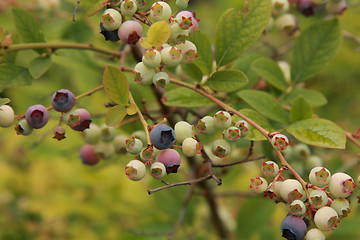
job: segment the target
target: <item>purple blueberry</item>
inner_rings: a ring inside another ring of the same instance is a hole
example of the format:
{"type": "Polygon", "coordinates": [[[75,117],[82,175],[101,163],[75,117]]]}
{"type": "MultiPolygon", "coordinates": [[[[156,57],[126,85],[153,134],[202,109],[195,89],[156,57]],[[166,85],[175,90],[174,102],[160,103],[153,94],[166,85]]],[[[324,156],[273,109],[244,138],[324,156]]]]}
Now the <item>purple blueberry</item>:
{"type": "Polygon", "coordinates": [[[100,33],[104,36],[106,41],[111,41],[116,42],[120,40],[119,36],[118,35],[118,31],[117,29],[113,31],[109,31],[107,30],[103,27],[102,23],[100,23],[100,27],[101,31],[100,33]]]}
{"type": "Polygon", "coordinates": [[[282,236],[288,240],[302,240],[305,236],[307,232],[307,223],[300,217],[289,214],[282,220],[281,226],[282,236]]]}
{"type": "Polygon", "coordinates": [[[141,37],[143,32],[143,30],[141,25],[139,22],[132,20],[128,20],[123,23],[118,30],[118,35],[121,41],[128,44],[136,44],[141,37]]]}
{"type": "Polygon", "coordinates": [[[175,133],[173,129],[165,124],[159,124],[152,129],[150,133],[150,140],[154,147],[160,150],[166,149],[171,147],[175,142],[175,133]]]}
{"type": "Polygon", "coordinates": [[[156,158],[156,162],[160,162],[163,163],[166,169],[167,174],[172,173],[176,173],[181,162],[181,158],[179,154],[176,150],[172,149],[165,149],[158,154],[156,158]]]}
{"type": "Polygon", "coordinates": [[[80,157],[83,163],[83,164],[90,165],[94,165],[98,163],[99,159],[98,155],[96,153],[95,148],[94,146],[89,144],[84,144],[80,150],[80,157]]]}
{"type": "Polygon", "coordinates": [[[52,95],[51,102],[54,109],[59,112],[67,112],[71,110],[75,104],[76,103],[76,99],[74,94],[70,91],[66,89],[63,89],[59,90],[52,95]]]}
{"type": "Polygon", "coordinates": [[[303,15],[307,17],[310,16],[314,15],[318,8],[319,7],[310,0],[299,0],[297,3],[297,7],[299,12],[303,14],[303,15]]]}
{"type": "Polygon", "coordinates": [[[47,124],[49,117],[48,111],[43,105],[37,104],[38,105],[34,105],[28,108],[25,115],[25,118],[30,127],[34,128],[35,129],[39,129],[43,127],[47,124]]]}
{"type": "Polygon", "coordinates": [[[86,109],[80,108],[79,108],[69,114],[68,123],[73,130],[78,131],[83,131],[88,128],[91,122],[91,118],[90,114],[86,109]]]}

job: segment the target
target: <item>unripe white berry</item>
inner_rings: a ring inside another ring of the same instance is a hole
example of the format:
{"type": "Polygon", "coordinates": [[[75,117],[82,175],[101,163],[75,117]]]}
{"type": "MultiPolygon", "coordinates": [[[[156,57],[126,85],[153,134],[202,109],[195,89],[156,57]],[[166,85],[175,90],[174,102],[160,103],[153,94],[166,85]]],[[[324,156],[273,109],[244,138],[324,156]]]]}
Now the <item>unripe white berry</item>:
{"type": "Polygon", "coordinates": [[[314,220],[314,221],[318,229],[319,229],[322,231],[328,231],[333,230],[336,228],[337,224],[339,221],[337,212],[332,208],[327,206],[325,206],[321,208],[315,213],[314,220]]]}
{"type": "Polygon", "coordinates": [[[150,68],[155,68],[159,66],[161,62],[161,56],[160,52],[154,49],[150,49],[143,53],[142,61],[145,65],[146,66],[150,68]]]}
{"type": "Polygon", "coordinates": [[[342,198],[338,198],[334,200],[333,200],[331,204],[331,208],[332,208],[337,212],[339,216],[344,217],[346,217],[350,212],[350,205],[347,199],[342,198]]]}
{"type": "Polygon", "coordinates": [[[329,183],[329,190],[332,195],[337,198],[345,198],[351,195],[353,192],[356,186],[352,178],[348,175],[344,173],[340,172],[331,176],[329,183]]]}
{"type": "Polygon", "coordinates": [[[144,163],[138,160],[131,160],[125,167],[125,173],[130,180],[137,181],[142,179],[143,177],[144,179],[146,169],[144,163]]]}
{"type": "Polygon", "coordinates": [[[261,177],[257,177],[252,179],[251,180],[250,188],[253,192],[258,193],[262,193],[267,190],[268,185],[267,180],[261,177]]]}
{"type": "Polygon", "coordinates": [[[123,154],[127,152],[126,149],[126,141],[128,138],[128,137],[120,135],[116,136],[113,142],[113,144],[115,148],[115,152],[118,154],[123,154]]]}
{"type": "Polygon", "coordinates": [[[196,128],[199,132],[200,133],[209,134],[213,134],[215,131],[215,121],[213,117],[209,116],[206,116],[199,120],[199,121],[196,127],[196,128]]]}
{"type": "Polygon", "coordinates": [[[261,169],[264,175],[270,177],[274,177],[278,174],[279,170],[279,168],[277,164],[275,162],[271,161],[265,161],[267,162],[263,162],[262,165],[261,169]]]}
{"type": "Polygon", "coordinates": [[[152,176],[157,179],[164,177],[166,173],[166,169],[164,164],[160,162],[155,162],[151,165],[150,170],[150,172],[151,176],[152,176]]]}
{"type": "Polygon", "coordinates": [[[120,10],[121,8],[121,13],[126,16],[133,16],[137,10],[137,4],[135,0],[125,0],[121,3],[120,10]]]}
{"type": "Polygon", "coordinates": [[[95,146],[95,151],[99,158],[104,159],[108,159],[112,157],[115,153],[115,148],[113,144],[112,143],[98,142],[95,146]]]}
{"type": "Polygon", "coordinates": [[[162,1],[158,1],[153,4],[150,10],[150,12],[149,16],[151,20],[155,22],[160,21],[168,21],[170,18],[172,14],[171,8],[167,3],[162,1]]]}
{"type": "Polygon", "coordinates": [[[290,35],[295,33],[298,29],[298,21],[295,15],[294,14],[286,13],[280,16],[275,20],[275,24],[276,28],[290,35]]]}
{"type": "Polygon", "coordinates": [[[312,207],[316,209],[318,209],[324,206],[328,203],[328,197],[325,191],[319,190],[314,190],[310,193],[309,197],[309,201],[312,207]]]}
{"type": "Polygon", "coordinates": [[[279,15],[286,13],[289,9],[290,6],[288,0],[272,0],[272,13],[274,16],[279,15]]]}
{"type": "Polygon", "coordinates": [[[289,141],[287,137],[285,135],[281,134],[275,134],[272,138],[272,144],[274,148],[274,149],[282,151],[286,149],[289,145],[289,141]]]}
{"type": "Polygon", "coordinates": [[[249,126],[248,122],[247,122],[244,120],[240,120],[235,123],[235,125],[238,129],[239,127],[239,129],[241,133],[241,137],[243,138],[247,136],[250,130],[250,126],[249,126]]]}
{"type": "Polygon", "coordinates": [[[278,65],[282,71],[284,76],[287,83],[290,83],[291,81],[291,77],[290,66],[289,62],[285,61],[277,61],[278,65]]]}
{"type": "Polygon", "coordinates": [[[300,216],[299,217],[305,214],[306,210],[306,206],[305,206],[304,202],[303,202],[300,200],[295,200],[290,204],[289,209],[289,213],[296,216],[300,216]]]}
{"type": "Polygon", "coordinates": [[[163,49],[162,48],[161,53],[162,63],[169,67],[173,67],[178,65],[179,64],[180,64],[182,58],[181,51],[175,47],[167,47],[163,49]]]}
{"type": "Polygon", "coordinates": [[[325,240],[325,236],[322,231],[316,228],[312,228],[314,229],[310,229],[307,233],[305,237],[306,240],[325,240]]]}
{"type": "Polygon", "coordinates": [[[99,141],[100,137],[100,128],[95,123],[91,123],[88,129],[86,129],[83,131],[84,141],[89,144],[95,144],[99,141]]]}
{"type": "Polygon", "coordinates": [[[180,121],[176,123],[174,127],[176,141],[179,143],[182,143],[186,138],[190,138],[194,137],[195,133],[194,130],[194,126],[185,121],[180,121]]]}
{"type": "Polygon", "coordinates": [[[215,122],[214,122],[216,127],[220,129],[225,129],[231,126],[232,122],[232,118],[230,114],[228,112],[224,111],[218,111],[214,116],[215,122]]]}
{"type": "Polygon", "coordinates": [[[183,43],[177,44],[176,47],[177,48],[180,50],[181,50],[182,58],[181,63],[189,63],[194,61],[197,56],[198,58],[197,52],[197,48],[195,44],[187,40],[183,43]]]}
{"type": "Polygon", "coordinates": [[[102,20],[101,22],[104,28],[109,31],[113,31],[117,29],[121,26],[122,22],[122,18],[120,13],[116,10],[111,8],[107,9],[106,9],[102,16],[102,20]]]}
{"type": "Polygon", "coordinates": [[[185,156],[190,157],[192,157],[199,153],[202,148],[201,143],[196,140],[192,138],[187,138],[183,141],[182,146],[182,150],[185,156]]]}
{"type": "Polygon", "coordinates": [[[280,187],[280,195],[285,201],[290,202],[291,202],[298,199],[302,200],[306,198],[305,193],[301,184],[298,180],[292,179],[288,179],[283,182],[282,183],[280,187]]]}
{"type": "Polygon", "coordinates": [[[146,66],[141,62],[140,62],[134,66],[133,74],[135,75],[135,81],[145,85],[150,85],[152,82],[153,76],[155,75],[155,71],[153,68],[149,68],[146,66]]]}
{"type": "Polygon", "coordinates": [[[331,174],[329,170],[323,167],[316,167],[312,169],[309,174],[309,179],[310,183],[315,185],[316,186],[321,188],[326,186],[329,182],[330,180],[331,174]]]}
{"type": "Polygon", "coordinates": [[[0,127],[6,128],[11,126],[14,122],[15,117],[14,110],[8,105],[2,105],[0,108],[0,127]]]}

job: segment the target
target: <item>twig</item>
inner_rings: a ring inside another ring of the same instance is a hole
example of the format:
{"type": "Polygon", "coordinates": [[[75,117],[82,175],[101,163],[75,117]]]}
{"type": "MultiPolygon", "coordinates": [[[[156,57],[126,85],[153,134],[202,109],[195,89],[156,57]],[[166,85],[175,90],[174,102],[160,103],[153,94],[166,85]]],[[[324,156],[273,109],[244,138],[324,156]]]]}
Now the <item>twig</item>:
{"type": "Polygon", "coordinates": [[[73,15],[73,22],[75,22],[75,16],[76,12],[78,9],[80,2],[80,0],[77,0],[77,3],[74,10],[73,15]]]}
{"type": "Polygon", "coordinates": [[[130,103],[135,104],[137,112],[137,113],[142,124],[143,125],[146,136],[147,141],[148,145],[151,145],[150,135],[148,127],[149,127],[149,126],[144,117],[142,113],[135,102],[135,101],[132,95],[130,89],[129,91],[129,97],[130,103]]]}
{"type": "Polygon", "coordinates": [[[165,185],[165,186],[150,190],[148,190],[148,194],[151,194],[155,192],[160,191],[164,189],[170,188],[172,187],[186,185],[190,185],[205,181],[213,177],[210,175],[209,175],[195,179],[187,181],[181,182],[170,184],[165,185]]]}
{"type": "Polygon", "coordinates": [[[213,164],[212,167],[217,167],[219,168],[231,166],[244,163],[249,162],[261,160],[266,158],[266,156],[262,156],[260,157],[254,158],[252,159],[246,158],[242,160],[237,161],[226,164],[213,164]]]}
{"type": "Polygon", "coordinates": [[[353,34],[347,31],[343,31],[342,33],[344,37],[350,40],[351,40],[357,44],[360,45],[360,38],[353,34]]]}

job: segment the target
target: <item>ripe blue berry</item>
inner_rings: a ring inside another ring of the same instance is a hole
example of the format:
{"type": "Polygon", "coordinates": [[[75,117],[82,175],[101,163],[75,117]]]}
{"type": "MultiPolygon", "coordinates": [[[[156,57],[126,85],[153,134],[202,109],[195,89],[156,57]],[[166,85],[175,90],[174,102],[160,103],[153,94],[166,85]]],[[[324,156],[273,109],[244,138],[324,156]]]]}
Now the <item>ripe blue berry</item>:
{"type": "Polygon", "coordinates": [[[71,110],[75,104],[76,103],[76,99],[74,94],[70,91],[66,89],[62,89],[60,90],[59,90],[53,94],[51,99],[51,103],[54,109],[59,112],[67,112],[71,110]]]}
{"type": "Polygon", "coordinates": [[[2,105],[0,108],[0,127],[6,128],[11,126],[13,124],[15,117],[14,111],[11,106],[6,105],[2,105]]]}
{"type": "Polygon", "coordinates": [[[114,30],[115,31],[110,31],[106,30],[102,24],[101,22],[100,24],[100,31],[101,29],[100,33],[104,36],[106,41],[110,40],[111,41],[116,42],[120,40],[118,33],[118,29],[114,30]]]}
{"type": "Polygon", "coordinates": [[[143,31],[142,27],[140,23],[134,20],[127,20],[129,21],[125,21],[118,30],[118,35],[121,41],[127,44],[133,44],[133,45],[137,43],[141,37],[143,33],[143,31]]]}
{"type": "Polygon", "coordinates": [[[95,148],[94,146],[89,144],[84,144],[80,150],[80,157],[83,163],[84,164],[89,165],[93,165],[97,164],[100,159],[99,158],[95,150],[95,148]]]}
{"type": "Polygon", "coordinates": [[[83,131],[88,128],[91,122],[91,118],[90,114],[86,109],[80,108],[79,108],[70,113],[68,117],[68,123],[73,130],[78,131],[83,131]]]}
{"type": "Polygon", "coordinates": [[[174,130],[170,127],[164,124],[159,124],[152,129],[150,133],[150,140],[154,147],[160,150],[166,149],[171,147],[175,142],[175,134],[174,130]]]}
{"type": "Polygon", "coordinates": [[[307,232],[307,225],[303,219],[297,216],[295,216],[290,214],[284,218],[281,224],[281,228],[282,234],[283,237],[289,240],[302,240],[305,236],[307,232]]]}
{"type": "Polygon", "coordinates": [[[176,173],[181,162],[181,158],[179,154],[176,150],[172,149],[165,149],[158,154],[156,158],[156,162],[160,162],[163,163],[166,169],[167,174],[172,173],[176,173]]]}
{"type": "Polygon", "coordinates": [[[25,115],[25,118],[27,122],[32,128],[37,129],[44,127],[47,123],[49,118],[48,110],[42,105],[38,104],[36,105],[34,105],[28,108],[25,115]]]}

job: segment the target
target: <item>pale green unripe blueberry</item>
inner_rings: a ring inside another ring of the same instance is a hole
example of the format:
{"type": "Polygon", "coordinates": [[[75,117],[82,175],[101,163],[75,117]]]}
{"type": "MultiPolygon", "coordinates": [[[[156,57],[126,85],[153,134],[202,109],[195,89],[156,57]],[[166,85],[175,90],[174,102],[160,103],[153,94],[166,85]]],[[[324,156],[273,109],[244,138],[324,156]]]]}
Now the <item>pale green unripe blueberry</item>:
{"type": "Polygon", "coordinates": [[[154,149],[153,147],[149,147],[144,149],[140,152],[140,159],[146,163],[144,164],[151,163],[148,161],[151,161],[155,157],[154,153],[154,149]]]}
{"type": "Polygon", "coordinates": [[[152,176],[157,179],[164,177],[166,173],[166,169],[164,164],[160,162],[155,162],[151,165],[150,170],[150,172],[151,176],[152,176]]]}
{"type": "Polygon", "coordinates": [[[116,131],[114,127],[110,127],[104,124],[100,128],[100,137],[102,141],[106,142],[110,142],[114,140],[116,135],[116,131]]]}
{"type": "Polygon", "coordinates": [[[165,72],[159,72],[155,74],[153,78],[153,83],[156,87],[157,88],[164,88],[169,84],[170,80],[168,74],[165,72]]]}
{"type": "Polygon", "coordinates": [[[133,137],[126,140],[126,148],[127,152],[131,153],[132,154],[139,154],[141,151],[143,147],[143,144],[141,140],[137,138],[133,137]]]}
{"type": "Polygon", "coordinates": [[[309,174],[309,179],[310,183],[315,185],[316,186],[321,188],[326,186],[329,182],[330,180],[331,174],[329,170],[323,167],[316,167],[312,169],[309,174]]]}
{"type": "Polygon", "coordinates": [[[171,8],[167,3],[162,1],[158,1],[153,4],[150,10],[149,18],[153,21],[155,22],[160,21],[168,21],[170,18],[172,14],[171,8]]]}
{"type": "Polygon", "coordinates": [[[152,68],[147,67],[144,63],[140,62],[134,66],[133,74],[135,75],[135,81],[145,85],[150,85],[152,82],[153,77],[155,74],[155,70],[152,68]]]}
{"type": "Polygon", "coordinates": [[[250,126],[249,126],[248,122],[247,122],[244,120],[240,120],[235,123],[235,125],[238,129],[239,127],[239,129],[241,133],[241,137],[243,138],[247,136],[250,130],[250,126]]]}
{"type": "Polygon", "coordinates": [[[116,10],[111,8],[107,9],[106,9],[102,16],[102,20],[101,22],[104,28],[109,31],[113,31],[117,29],[121,26],[122,22],[122,18],[120,13],[116,10]]]}
{"type": "Polygon", "coordinates": [[[161,55],[162,63],[167,66],[170,67],[174,67],[180,64],[182,58],[181,51],[175,47],[167,47],[161,50],[161,55]]]}
{"type": "Polygon", "coordinates": [[[291,68],[289,62],[285,61],[278,61],[277,63],[281,70],[284,76],[287,83],[290,83],[291,81],[291,68]]]}
{"type": "Polygon", "coordinates": [[[316,209],[318,209],[324,206],[328,203],[328,197],[325,191],[321,190],[312,190],[309,196],[309,201],[312,207],[316,209]]]}
{"type": "Polygon", "coordinates": [[[133,16],[137,10],[137,4],[135,0],[125,0],[120,4],[121,13],[126,16],[133,16]]]}
{"type": "Polygon", "coordinates": [[[241,139],[241,134],[240,130],[236,127],[234,126],[232,126],[224,130],[223,135],[225,140],[230,141],[235,141],[239,139],[240,137],[241,139]]]}
{"type": "Polygon", "coordinates": [[[194,126],[185,121],[180,121],[176,123],[174,127],[176,141],[179,143],[182,143],[186,138],[190,138],[194,137],[195,133],[194,130],[194,126]]]}
{"type": "Polygon", "coordinates": [[[267,180],[261,177],[257,177],[252,179],[251,180],[250,188],[253,192],[258,193],[262,193],[267,190],[268,186],[267,180]]]}
{"type": "Polygon", "coordinates": [[[285,201],[290,202],[291,202],[298,199],[303,200],[305,200],[306,196],[302,186],[300,182],[298,180],[292,179],[285,179],[280,186],[280,195],[285,201]]]}
{"type": "Polygon", "coordinates": [[[118,154],[123,154],[127,152],[126,149],[126,141],[128,138],[128,137],[120,135],[116,136],[113,142],[113,144],[115,148],[115,152],[118,154]]]}
{"type": "Polygon", "coordinates": [[[150,49],[143,53],[142,61],[145,65],[146,66],[150,68],[155,68],[159,66],[161,62],[161,56],[160,52],[154,49],[150,49]]]}
{"type": "Polygon", "coordinates": [[[337,224],[339,221],[337,212],[332,208],[327,206],[325,206],[321,208],[315,213],[314,220],[315,224],[319,230],[324,231],[328,231],[333,230],[336,228],[337,224]]]}
{"type": "Polygon", "coordinates": [[[202,148],[202,147],[201,143],[194,139],[189,137],[184,140],[182,144],[182,150],[184,155],[188,157],[192,157],[199,153],[202,148]]]}
{"type": "Polygon", "coordinates": [[[176,0],[175,5],[176,3],[176,6],[180,9],[185,9],[189,6],[188,5],[189,0],[176,0]]]}
{"type": "Polygon", "coordinates": [[[305,160],[305,166],[307,170],[310,170],[314,168],[314,167],[318,167],[323,166],[323,161],[319,156],[315,155],[312,155],[308,157],[305,160]]]}
{"type": "Polygon", "coordinates": [[[197,52],[197,48],[195,44],[187,40],[184,42],[176,45],[176,46],[180,51],[181,49],[182,58],[181,63],[189,63],[194,61],[197,56],[198,58],[197,52]]]}
{"type": "Polygon", "coordinates": [[[215,122],[214,122],[216,127],[220,129],[225,129],[231,126],[232,122],[232,118],[230,114],[228,112],[224,111],[218,111],[214,116],[215,122]]]}
{"type": "Polygon", "coordinates": [[[226,140],[222,139],[217,139],[219,140],[215,140],[212,144],[212,153],[216,156],[222,158],[223,158],[230,154],[231,150],[231,145],[226,140]]]}
{"type": "Polygon", "coordinates": [[[147,145],[147,139],[146,134],[144,130],[137,130],[133,132],[132,132],[130,136],[131,137],[129,138],[134,137],[138,139],[140,139],[144,146],[147,145]]]}
{"type": "Polygon", "coordinates": [[[281,151],[282,151],[288,147],[289,146],[289,142],[288,138],[285,135],[281,134],[275,134],[272,138],[272,144],[274,148],[275,149],[281,151]]]}
{"type": "Polygon", "coordinates": [[[27,123],[26,119],[23,119],[21,120],[16,124],[15,129],[17,133],[17,135],[21,135],[25,136],[29,135],[33,132],[33,128],[27,123]]]}
{"type": "Polygon", "coordinates": [[[281,181],[276,181],[271,185],[273,186],[271,186],[274,192],[277,197],[281,198],[280,192],[281,186],[283,182],[281,181]]]}
{"type": "Polygon", "coordinates": [[[211,134],[215,133],[215,121],[213,117],[209,116],[206,116],[199,120],[197,125],[196,128],[199,132],[200,133],[211,134]]]}
{"type": "Polygon", "coordinates": [[[0,108],[0,127],[6,128],[11,126],[14,122],[15,116],[13,108],[8,105],[2,105],[0,108]]]}
{"type": "Polygon", "coordinates": [[[272,14],[275,16],[283,14],[287,12],[288,12],[290,6],[288,0],[272,0],[272,14]]]}
{"type": "Polygon", "coordinates": [[[143,179],[145,175],[146,169],[145,164],[138,160],[131,160],[125,167],[125,173],[127,177],[131,180],[136,181],[143,179]]]}
{"type": "Polygon", "coordinates": [[[108,159],[112,157],[115,153],[115,148],[113,144],[111,143],[101,142],[100,140],[95,146],[95,151],[99,158],[104,159],[108,159]]]}
{"type": "Polygon", "coordinates": [[[274,18],[271,16],[269,19],[269,20],[265,28],[265,31],[266,33],[269,32],[274,28],[275,22],[274,18]]]}
{"type": "Polygon", "coordinates": [[[286,13],[277,18],[275,21],[275,27],[281,31],[282,31],[290,35],[294,33],[298,30],[298,22],[296,17],[294,14],[286,13]]]}
{"type": "Polygon", "coordinates": [[[293,215],[301,217],[301,216],[305,214],[306,210],[306,206],[305,206],[304,202],[303,202],[300,200],[294,200],[289,206],[289,213],[293,215]]]}
{"type": "Polygon", "coordinates": [[[83,131],[84,141],[89,144],[95,144],[99,141],[100,137],[100,128],[95,123],[91,123],[89,127],[83,131]]]}
{"type": "Polygon", "coordinates": [[[336,198],[345,198],[350,196],[353,192],[356,186],[352,178],[348,175],[344,173],[340,172],[339,172],[332,175],[328,184],[330,193],[336,198]]]}
{"type": "Polygon", "coordinates": [[[177,44],[185,42],[188,38],[191,30],[191,28],[187,29],[180,27],[179,23],[175,22],[172,22],[170,26],[170,35],[168,41],[172,44],[177,44]]]}
{"type": "Polygon", "coordinates": [[[294,146],[293,147],[294,154],[299,158],[304,159],[309,158],[311,154],[309,146],[303,143],[299,143],[294,146]]]}
{"type": "Polygon", "coordinates": [[[314,229],[310,229],[307,233],[305,237],[306,240],[324,240],[326,239],[325,236],[322,231],[316,228],[312,228],[314,229]]]}
{"type": "Polygon", "coordinates": [[[332,201],[331,206],[338,214],[338,215],[342,217],[346,217],[350,212],[350,205],[347,199],[341,198],[336,198],[336,199],[332,201]]]}
{"type": "Polygon", "coordinates": [[[265,161],[267,162],[263,162],[262,165],[261,169],[264,176],[270,177],[274,177],[278,174],[279,170],[279,168],[278,164],[272,161],[265,161]]]}
{"type": "Polygon", "coordinates": [[[147,4],[147,0],[136,0],[138,10],[140,10],[140,11],[144,9],[147,4]]]}

